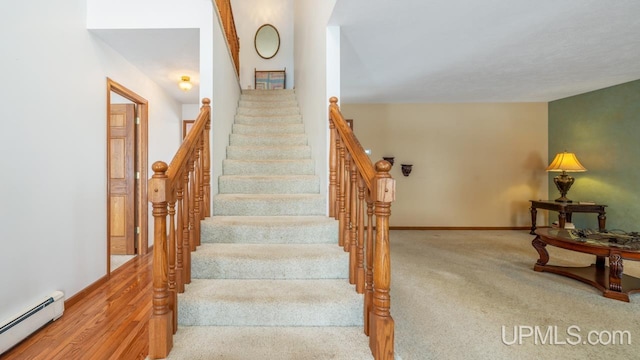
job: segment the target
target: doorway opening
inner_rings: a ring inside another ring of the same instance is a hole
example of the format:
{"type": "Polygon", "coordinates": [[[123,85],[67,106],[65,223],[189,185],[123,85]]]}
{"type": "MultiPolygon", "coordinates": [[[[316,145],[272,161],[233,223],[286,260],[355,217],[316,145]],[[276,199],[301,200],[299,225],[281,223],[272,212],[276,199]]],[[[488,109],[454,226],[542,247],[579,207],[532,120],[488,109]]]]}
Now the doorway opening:
{"type": "Polygon", "coordinates": [[[148,214],[147,191],[148,139],[148,102],[142,97],[107,77],[107,243],[107,273],[109,274],[119,266],[138,255],[145,255],[148,251],[148,214]]]}

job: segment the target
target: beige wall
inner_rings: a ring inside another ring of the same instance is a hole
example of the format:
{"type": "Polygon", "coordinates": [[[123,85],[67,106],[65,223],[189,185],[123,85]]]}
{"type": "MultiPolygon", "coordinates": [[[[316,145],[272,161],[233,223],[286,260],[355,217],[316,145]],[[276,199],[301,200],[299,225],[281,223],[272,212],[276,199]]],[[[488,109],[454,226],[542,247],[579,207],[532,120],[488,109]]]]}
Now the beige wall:
{"type": "Polygon", "coordinates": [[[384,156],[395,156],[395,164],[390,174],[397,180],[397,197],[392,207],[391,226],[443,227],[505,227],[530,226],[529,199],[547,198],[548,182],[545,170],[547,155],[547,103],[459,103],[455,104],[343,104],[341,109],[345,118],[354,118],[354,131],[365,149],[371,149],[371,159],[374,163],[384,156]],[[414,164],[410,177],[403,177],[400,163],[414,164]]]}

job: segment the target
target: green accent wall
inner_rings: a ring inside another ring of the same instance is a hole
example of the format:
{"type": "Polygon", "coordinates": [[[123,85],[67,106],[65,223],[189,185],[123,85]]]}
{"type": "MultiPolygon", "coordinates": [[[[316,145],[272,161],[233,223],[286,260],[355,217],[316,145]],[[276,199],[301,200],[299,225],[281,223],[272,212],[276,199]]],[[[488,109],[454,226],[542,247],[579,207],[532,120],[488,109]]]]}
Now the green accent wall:
{"type": "MultiPolygon", "coordinates": [[[[576,180],[566,196],[575,201],[592,201],[607,205],[607,229],[618,229],[626,231],[640,231],[640,80],[634,81],[555,101],[549,103],[549,164],[557,152],[563,151],[574,152],[579,160],[588,171],[572,174],[576,180]]],[[[573,214],[573,222],[577,228],[597,228],[597,214],[573,214]]],[[[560,197],[552,178],[559,173],[549,173],[549,199],[560,197]]],[[[552,213],[549,217],[553,222],[558,214],[552,213]]]]}

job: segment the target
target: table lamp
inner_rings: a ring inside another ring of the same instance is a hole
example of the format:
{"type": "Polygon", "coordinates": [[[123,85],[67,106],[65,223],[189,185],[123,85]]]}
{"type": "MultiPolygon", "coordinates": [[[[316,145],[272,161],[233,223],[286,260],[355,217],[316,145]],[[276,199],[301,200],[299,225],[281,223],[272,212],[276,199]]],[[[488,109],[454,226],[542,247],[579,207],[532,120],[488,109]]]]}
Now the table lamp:
{"type": "Polygon", "coordinates": [[[579,162],[574,153],[564,152],[557,154],[552,162],[546,169],[546,171],[557,172],[562,172],[562,174],[554,177],[554,182],[561,195],[559,198],[555,199],[556,202],[562,202],[571,203],[572,201],[565,196],[574,182],[574,178],[566,173],[569,172],[583,172],[588,170],[579,162]]]}

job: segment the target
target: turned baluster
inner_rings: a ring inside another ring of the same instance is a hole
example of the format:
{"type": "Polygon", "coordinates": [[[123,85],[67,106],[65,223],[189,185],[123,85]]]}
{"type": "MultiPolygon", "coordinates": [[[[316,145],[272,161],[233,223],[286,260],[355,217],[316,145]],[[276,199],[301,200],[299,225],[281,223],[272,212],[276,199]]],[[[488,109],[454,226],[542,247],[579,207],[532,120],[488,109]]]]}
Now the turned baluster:
{"type": "Polygon", "coordinates": [[[182,221],[183,243],[183,248],[182,252],[183,256],[183,268],[184,276],[183,274],[184,283],[187,284],[191,283],[191,232],[190,228],[191,208],[191,193],[189,189],[190,179],[190,175],[188,169],[185,167],[183,171],[182,185],[184,194],[183,201],[183,217],[182,221]]]}
{"type": "Polygon", "coordinates": [[[211,125],[210,106],[211,100],[205,97],[202,101],[203,105],[201,109],[207,108],[209,109],[207,117],[207,121],[205,125],[204,141],[203,150],[204,148],[203,159],[203,163],[204,165],[203,170],[204,174],[203,179],[204,194],[203,205],[204,203],[203,216],[206,217],[211,217],[211,209],[210,180],[211,176],[210,163],[210,133],[211,125]]]}
{"type": "Polygon", "coordinates": [[[183,206],[183,184],[182,180],[179,176],[176,180],[177,217],[176,220],[177,225],[176,228],[176,254],[175,277],[176,289],[178,293],[183,293],[185,288],[184,277],[184,257],[183,253],[184,247],[183,241],[184,233],[183,206]]]}
{"type": "Polygon", "coordinates": [[[171,312],[173,313],[172,324],[173,333],[175,334],[177,330],[178,321],[177,302],[176,277],[176,242],[175,219],[175,201],[170,201],[168,204],[169,225],[168,246],[167,257],[168,255],[168,286],[169,298],[168,305],[171,312]]]}
{"type": "Polygon", "coordinates": [[[169,307],[169,298],[167,272],[167,236],[166,232],[167,202],[166,186],[167,182],[166,172],[168,168],[167,164],[163,162],[155,162],[152,166],[154,174],[148,183],[148,198],[153,207],[154,227],[153,268],[153,286],[152,315],[149,321],[149,357],[153,359],[166,357],[170,351],[173,345],[172,313],[169,307]]]}
{"type": "Polygon", "coordinates": [[[194,236],[193,238],[194,246],[193,250],[195,251],[200,244],[200,234],[201,212],[201,204],[202,202],[201,197],[203,190],[201,184],[201,170],[202,170],[200,162],[201,160],[200,151],[195,151],[196,156],[194,161],[195,165],[194,175],[193,177],[195,182],[194,185],[194,194],[193,192],[194,200],[194,222],[191,224],[194,228],[194,236]]]}
{"type": "Polygon", "coordinates": [[[359,294],[364,292],[365,275],[364,264],[364,249],[365,227],[364,228],[365,217],[364,213],[365,185],[362,175],[358,172],[358,179],[357,217],[357,235],[356,278],[356,290],[359,294]]]}
{"type": "Polygon", "coordinates": [[[390,315],[390,256],[389,233],[389,221],[391,202],[395,200],[395,181],[389,174],[392,165],[382,159],[376,163],[375,192],[376,237],[374,255],[374,290],[369,332],[371,349],[375,359],[393,359],[394,322],[390,315]]]}
{"type": "Polygon", "coordinates": [[[373,259],[374,250],[373,245],[374,237],[373,226],[374,204],[372,191],[368,190],[366,199],[367,203],[367,228],[365,252],[366,257],[365,266],[365,282],[364,305],[364,331],[366,335],[369,335],[369,321],[373,300],[373,259]]]}
{"type": "Polygon", "coordinates": [[[344,251],[346,252],[350,251],[351,247],[351,205],[351,185],[350,181],[351,175],[351,154],[347,152],[345,155],[344,169],[343,176],[343,181],[345,192],[344,200],[345,204],[345,225],[343,230],[344,232],[343,239],[344,237],[344,251]]]}
{"type": "Polygon", "coordinates": [[[351,284],[356,284],[357,260],[357,167],[354,159],[350,164],[350,177],[349,181],[350,195],[350,210],[349,227],[350,231],[349,236],[349,251],[350,255],[349,260],[349,280],[351,284]]]}
{"type": "Polygon", "coordinates": [[[196,217],[195,207],[197,203],[196,198],[197,189],[196,184],[195,163],[195,159],[193,156],[188,160],[189,176],[190,181],[189,186],[189,239],[190,251],[195,251],[197,244],[196,245],[195,222],[196,217]]]}
{"type": "Polygon", "coordinates": [[[339,246],[345,247],[345,243],[344,234],[346,225],[345,220],[345,196],[344,175],[345,153],[345,149],[343,145],[341,139],[338,142],[339,155],[338,168],[338,206],[339,210],[338,214],[339,228],[339,246]]]}

